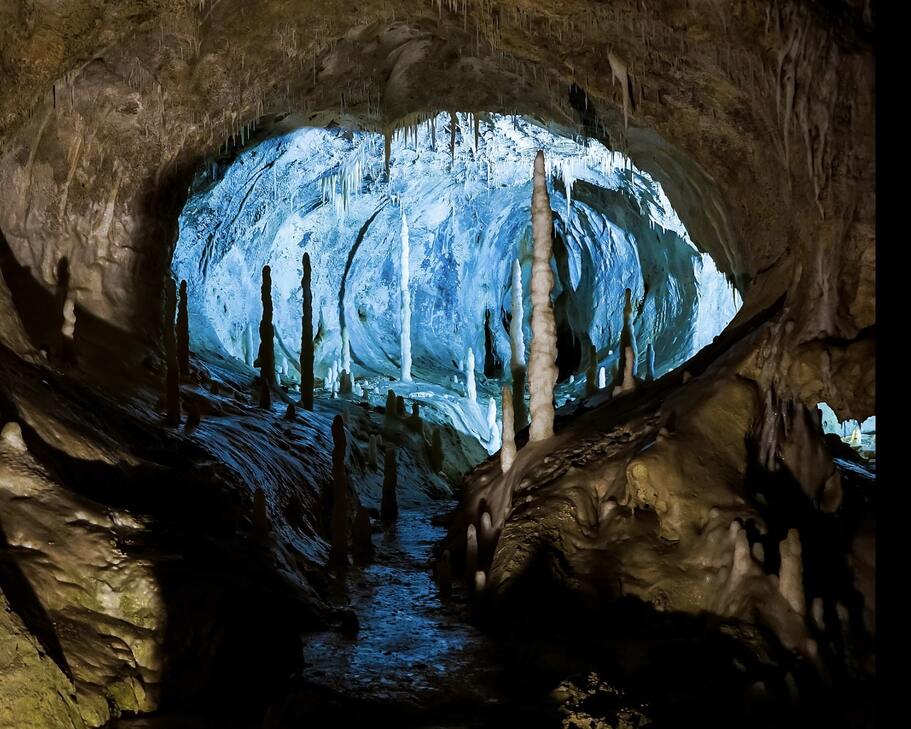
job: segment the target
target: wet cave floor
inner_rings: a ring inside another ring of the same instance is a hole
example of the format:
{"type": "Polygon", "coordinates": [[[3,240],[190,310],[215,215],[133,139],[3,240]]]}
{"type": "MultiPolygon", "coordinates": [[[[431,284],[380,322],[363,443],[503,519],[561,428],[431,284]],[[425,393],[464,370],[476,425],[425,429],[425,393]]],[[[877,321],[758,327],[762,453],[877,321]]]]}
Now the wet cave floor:
{"type": "Polygon", "coordinates": [[[274,708],[274,725],[267,716],[265,727],[325,725],[350,726],[366,721],[372,725],[406,727],[552,727],[615,726],[611,724],[591,724],[587,708],[604,710],[624,727],[646,726],[650,720],[595,674],[580,673],[562,681],[554,681],[536,666],[522,662],[508,646],[497,643],[475,625],[470,598],[462,581],[454,580],[451,595],[442,597],[432,575],[431,549],[443,539],[455,502],[446,500],[404,508],[394,526],[374,535],[375,554],[372,562],[335,576],[330,595],[334,607],[351,610],[357,615],[357,632],[321,631],[305,637],[304,665],[295,688],[274,708]]]}
{"type": "Polygon", "coordinates": [[[300,678],[313,689],[321,689],[348,704],[354,696],[359,703],[374,705],[382,711],[392,711],[418,723],[420,716],[449,717],[459,725],[457,718],[472,719],[495,715],[507,690],[497,646],[470,622],[470,607],[462,583],[455,582],[452,596],[442,597],[432,575],[431,550],[446,535],[442,523],[455,504],[447,501],[402,509],[396,522],[374,537],[375,554],[372,562],[362,567],[355,566],[334,577],[329,598],[335,607],[352,609],[359,622],[357,635],[328,630],[308,636],[304,650],[305,666],[300,678]]]}

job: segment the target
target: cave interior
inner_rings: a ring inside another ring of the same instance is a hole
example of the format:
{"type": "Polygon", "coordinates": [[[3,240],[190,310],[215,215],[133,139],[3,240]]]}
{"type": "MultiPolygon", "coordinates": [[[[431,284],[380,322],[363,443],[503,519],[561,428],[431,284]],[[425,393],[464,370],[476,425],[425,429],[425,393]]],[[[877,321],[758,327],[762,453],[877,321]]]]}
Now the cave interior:
{"type": "Polygon", "coordinates": [[[876,690],[875,15],[869,0],[560,0],[365,0],[357,4],[327,0],[0,0],[0,605],[0,729],[288,728],[374,724],[402,727],[873,727],[876,690]]]}

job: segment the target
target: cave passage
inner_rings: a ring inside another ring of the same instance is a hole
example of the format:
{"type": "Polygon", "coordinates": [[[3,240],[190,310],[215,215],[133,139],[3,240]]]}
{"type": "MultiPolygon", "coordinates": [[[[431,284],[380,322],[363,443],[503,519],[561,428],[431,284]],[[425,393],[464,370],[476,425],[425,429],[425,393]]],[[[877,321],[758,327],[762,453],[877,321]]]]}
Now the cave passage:
{"type": "Polygon", "coordinates": [[[587,372],[611,371],[619,362],[625,288],[631,290],[639,370],[644,371],[651,344],[656,377],[679,366],[720,333],[740,307],[740,297],[706,254],[698,252],[658,183],[597,141],[567,136],[524,117],[493,114],[439,113],[406,125],[389,136],[340,128],[305,128],[264,138],[226,162],[212,161],[199,170],[183,213],[172,265],[176,279],[188,281],[190,329],[194,351],[226,357],[254,366],[259,340],[261,268],[271,266],[277,371],[281,382],[293,390],[299,383],[302,253],[311,255],[316,379],[327,396],[335,395],[348,341],[355,395],[381,406],[389,388],[422,405],[422,413],[477,439],[490,454],[500,447],[487,415],[491,397],[500,418],[499,379],[509,379],[513,262],[519,262],[524,301],[523,338],[531,340],[531,161],[539,148],[546,154],[554,222],[554,303],[560,338],[557,406],[580,399],[586,393],[587,372]],[[410,250],[411,349],[415,382],[401,382],[401,254],[406,236],[410,250]],[[475,364],[478,395],[474,404],[466,396],[469,349],[475,364]]]}

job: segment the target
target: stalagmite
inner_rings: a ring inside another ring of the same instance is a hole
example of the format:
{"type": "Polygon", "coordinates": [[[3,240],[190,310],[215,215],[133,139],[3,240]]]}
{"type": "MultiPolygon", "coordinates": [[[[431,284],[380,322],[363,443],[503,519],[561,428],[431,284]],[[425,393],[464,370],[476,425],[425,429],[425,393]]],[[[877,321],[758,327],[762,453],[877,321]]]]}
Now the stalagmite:
{"type": "Polygon", "coordinates": [[[392,389],[388,389],[387,394],[385,408],[385,415],[390,416],[390,417],[396,414],[396,394],[392,389]]]}
{"type": "Polygon", "coordinates": [[[632,309],[631,290],[627,288],[625,292],[625,301],[623,319],[623,327],[621,332],[620,347],[621,358],[619,364],[619,371],[622,375],[621,383],[613,388],[613,396],[635,390],[636,386],[635,376],[637,355],[635,339],[635,331],[632,319],[632,309]]]}
{"type": "Polygon", "coordinates": [[[444,457],[441,432],[439,428],[435,428],[431,437],[430,456],[430,462],[432,470],[436,473],[443,471],[444,457]]]}
{"type": "Polygon", "coordinates": [[[474,577],[474,590],[477,592],[483,591],[486,586],[486,574],[481,570],[476,570],[474,577]]]}
{"type": "Polygon", "coordinates": [[[404,398],[403,396],[397,396],[395,403],[395,411],[396,415],[400,418],[404,418],[406,414],[406,410],[404,398]]]}
{"type": "Polygon", "coordinates": [[[605,389],[607,385],[606,380],[606,371],[605,367],[599,367],[598,374],[597,387],[601,390],[605,389]]]}
{"type": "Polygon", "coordinates": [[[336,415],[332,423],[333,449],[332,459],[333,493],[331,524],[331,542],[330,561],[334,564],[347,564],[348,540],[348,524],[347,520],[348,494],[347,474],[345,464],[346,439],[344,424],[341,415],[336,415]]]}
{"type": "Polygon", "coordinates": [[[342,370],[338,379],[338,390],[339,394],[352,394],[353,388],[352,379],[348,371],[342,370]]]}
{"type": "Polygon", "coordinates": [[[489,436],[491,443],[491,447],[494,453],[501,448],[501,441],[498,422],[497,421],[497,415],[495,399],[491,396],[489,399],[487,415],[487,421],[489,436]]]}
{"type": "Polygon", "coordinates": [[[411,306],[409,285],[410,273],[409,263],[410,253],[409,235],[406,216],[402,213],[401,241],[401,299],[400,304],[401,324],[401,379],[405,382],[412,382],[411,368],[412,364],[411,347],[411,306]]]}
{"type": "Polygon", "coordinates": [[[646,349],[646,381],[653,381],[655,378],[655,354],[653,344],[649,342],[646,349]]]}
{"type": "Polygon", "coordinates": [[[796,529],[790,529],[779,547],[781,563],[779,573],[779,590],[793,610],[799,615],[804,616],[806,611],[803,583],[803,577],[802,552],[800,538],[796,529]]]}
{"type": "Polygon", "coordinates": [[[189,374],[189,327],[187,283],[185,279],[180,282],[176,326],[176,342],[178,362],[180,373],[185,376],[189,374]]]}
{"type": "Polygon", "coordinates": [[[552,245],[552,214],[547,188],[543,151],[538,151],[535,159],[532,204],[532,219],[534,250],[531,284],[532,312],[532,330],[531,353],[528,366],[531,418],[529,440],[533,442],[553,437],[554,408],[553,392],[558,373],[556,364],[557,350],[556,328],[551,296],[554,281],[551,267],[552,245]]]}
{"type": "Polygon", "coordinates": [[[514,422],[514,414],[512,404],[512,394],[509,386],[503,386],[502,389],[502,442],[500,453],[501,469],[503,473],[507,473],[515,459],[516,455],[515,433],[514,422]]]}
{"type": "Polygon", "coordinates": [[[475,524],[469,524],[467,528],[466,537],[466,561],[465,574],[467,579],[471,580],[477,568],[478,560],[478,547],[477,530],[475,524]]]}
{"type": "Polygon", "coordinates": [[[271,269],[267,264],[262,271],[262,280],[261,295],[263,312],[259,330],[260,335],[259,358],[261,386],[260,397],[260,408],[271,408],[271,388],[276,384],[274,346],[273,306],[271,291],[271,269]]]}
{"type": "Polygon", "coordinates": [[[475,358],[472,350],[469,346],[467,355],[466,372],[466,387],[468,400],[475,401],[477,397],[475,375],[475,358]]]}
{"type": "Polygon", "coordinates": [[[514,417],[514,429],[519,430],[526,426],[528,416],[525,403],[526,364],[523,324],[524,320],[524,305],[521,269],[518,259],[513,261],[512,278],[512,317],[510,323],[510,331],[512,388],[512,397],[514,417]]]}
{"type": "Polygon", "coordinates": [[[398,515],[398,508],[396,491],[397,487],[397,469],[396,452],[394,446],[388,445],[385,450],[384,473],[381,508],[381,517],[386,523],[395,520],[398,515]]]}
{"type": "Polygon", "coordinates": [[[420,403],[416,402],[412,402],[412,411],[406,422],[407,427],[417,433],[423,436],[423,422],[420,416],[420,403]]]}
{"type": "Polygon", "coordinates": [[[363,505],[359,504],[357,509],[352,542],[353,554],[356,562],[361,563],[367,562],[371,559],[373,552],[372,532],[369,514],[363,505]]]}
{"type": "Polygon", "coordinates": [[[62,314],[63,318],[63,323],[61,328],[62,340],[62,349],[61,356],[64,361],[71,364],[75,364],[76,359],[75,354],[75,338],[76,316],[75,306],[76,302],[76,297],[75,292],[69,291],[64,301],[62,314]]]}
{"type": "Polygon", "coordinates": [[[496,537],[492,524],[492,518],[490,512],[485,510],[481,514],[478,533],[479,547],[479,558],[484,566],[488,566],[492,563],[496,537]]]}
{"type": "Polygon", "coordinates": [[[601,386],[597,376],[597,352],[594,344],[590,342],[589,349],[589,356],[586,371],[586,395],[590,396],[596,393],[598,388],[601,386]]]}
{"type": "Polygon", "coordinates": [[[862,440],[862,434],[860,426],[855,426],[852,432],[848,441],[848,444],[853,447],[856,448],[860,447],[862,440]]]}
{"type": "Polygon", "coordinates": [[[301,404],[305,410],[313,410],[314,372],[314,359],[313,336],[311,273],[311,266],[309,253],[304,253],[303,258],[302,293],[303,298],[302,311],[302,326],[300,364],[301,378],[301,404]]]}
{"type": "Polygon", "coordinates": [[[378,462],[377,457],[378,436],[375,434],[370,434],[368,442],[368,454],[367,459],[369,467],[376,468],[378,462]]]}
{"type": "Polygon", "coordinates": [[[254,351],[252,328],[248,322],[245,326],[243,335],[244,339],[244,351],[246,364],[251,368],[255,366],[256,358],[254,351]]]}
{"type": "Polygon", "coordinates": [[[342,371],[349,373],[351,373],[351,362],[350,345],[347,326],[343,326],[342,329],[342,371]]]}
{"type": "Polygon", "coordinates": [[[178,426],[181,418],[180,405],[180,393],[179,366],[177,356],[177,349],[174,325],[176,304],[176,289],[173,279],[169,276],[165,277],[165,307],[164,340],[166,360],[166,393],[165,398],[167,423],[172,426],[178,426]]]}

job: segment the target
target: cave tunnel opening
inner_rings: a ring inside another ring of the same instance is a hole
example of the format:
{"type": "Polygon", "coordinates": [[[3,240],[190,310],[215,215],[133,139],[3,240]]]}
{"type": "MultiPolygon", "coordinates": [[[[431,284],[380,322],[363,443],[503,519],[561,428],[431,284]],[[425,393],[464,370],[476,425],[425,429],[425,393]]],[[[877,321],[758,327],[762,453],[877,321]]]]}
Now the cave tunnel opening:
{"type": "Polygon", "coordinates": [[[597,141],[566,135],[528,117],[490,113],[441,113],[419,116],[390,135],[341,128],[300,128],[251,143],[224,162],[209,161],[198,171],[182,213],[171,267],[176,280],[188,282],[190,332],[194,350],[251,367],[257,364],[261,268],[271,266],[277,379],[291,391],[299,388],[303,253],[311,256],[316,385],[328,398],[338,395],[339,372],[350,366],[354,395],[381,406],[390,388],[422,407],[422,415],[457,428],[479,441],[488,453],[496,452],[501,378],[509,381],[514,262],[518,263],[524,303],[524,341],[531,340],[531,163],[538,148],[545,152],[554,222],[553,297],[558,329],[558,406],[581,399],[592,371],[600,381],[619,364],[625,288],[632,292],[638,370],[644,374],[649,348],[653,349],[656,378],[681,365],[722,331],[740,307],[740,297],[708,255],[697,250],[658,182],[597,141]],[[411,342],[415,382],[402,382],[402,250],[407,236],[411,342]],[[468,359],[474,360],[475,404],[468,404],[468,359]]]}

